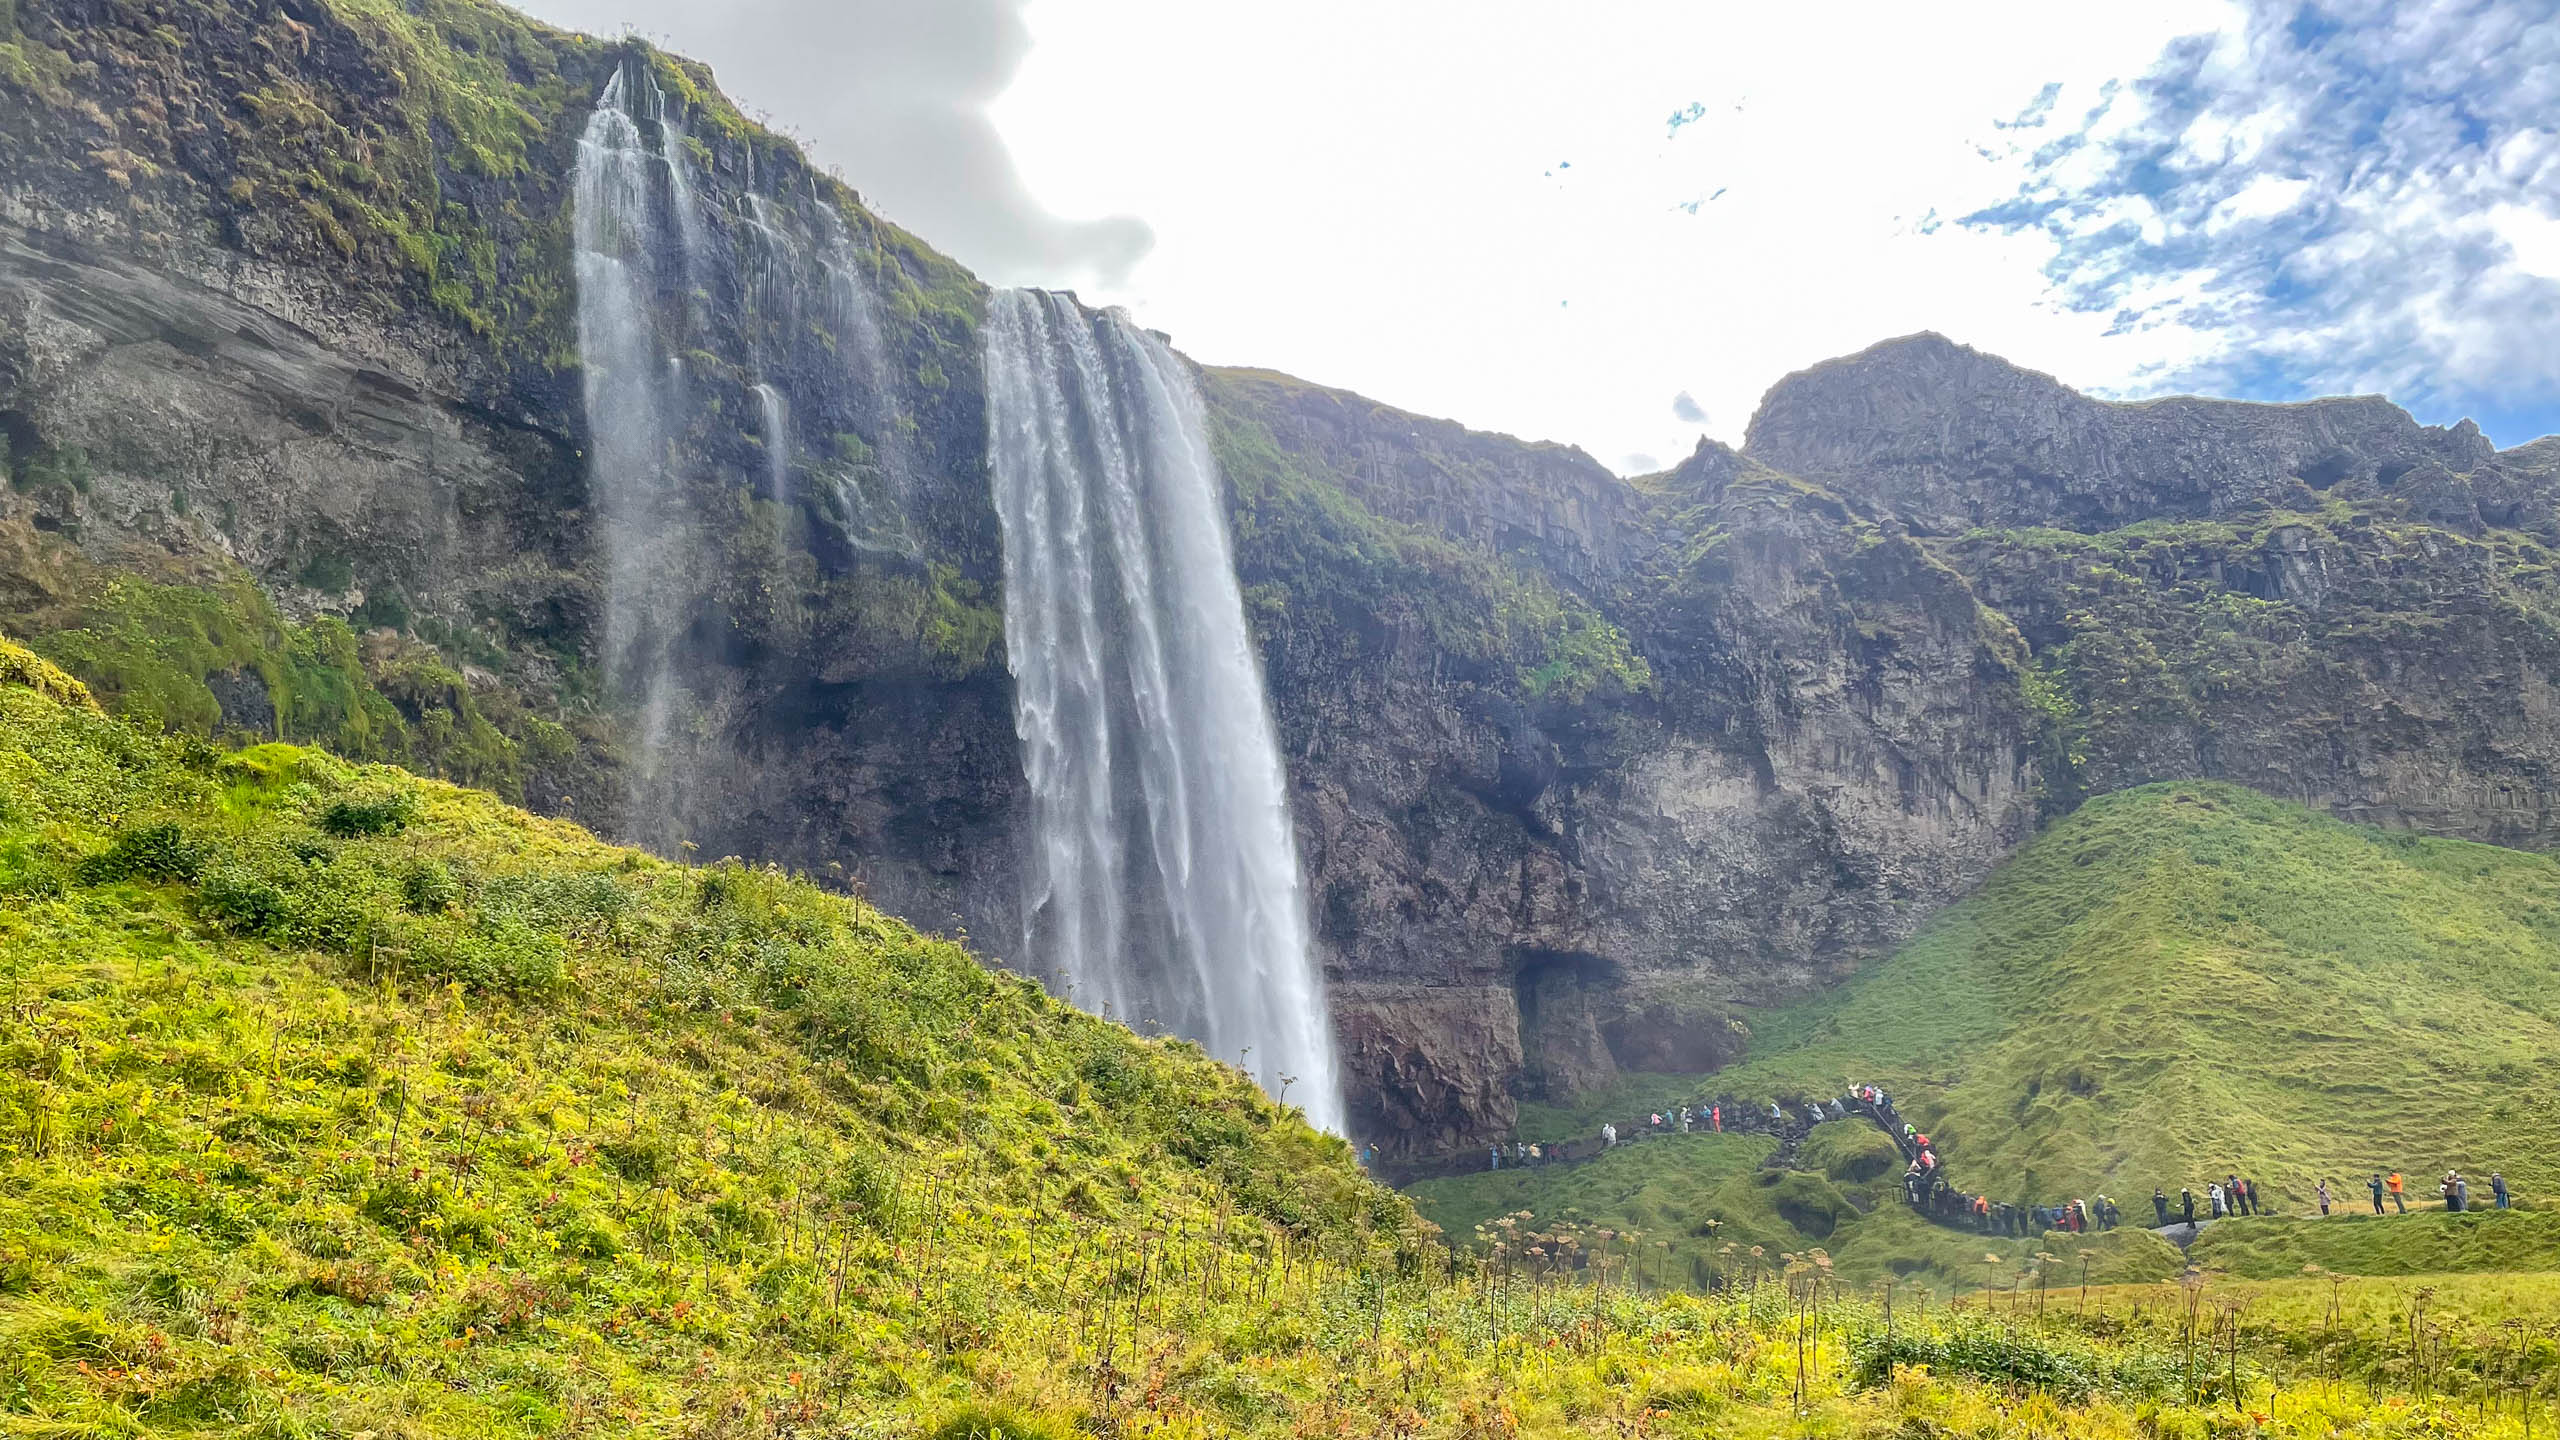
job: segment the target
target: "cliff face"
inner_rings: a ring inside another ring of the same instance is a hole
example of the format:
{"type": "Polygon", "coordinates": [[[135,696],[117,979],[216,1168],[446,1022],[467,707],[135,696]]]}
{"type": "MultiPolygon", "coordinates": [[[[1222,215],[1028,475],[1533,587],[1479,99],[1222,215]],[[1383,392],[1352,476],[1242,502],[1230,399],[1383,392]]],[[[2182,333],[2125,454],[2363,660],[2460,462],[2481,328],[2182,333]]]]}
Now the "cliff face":
{"type": "MultiPolygon", "coordinates": [[[[215,737],[288,736],[481,784],[628,839],[795,864],[1012,959],[1021,785],[1000,619],[1000,545],[987,489],[977,283],[735,114],[699,70],[639,47],[568,38],[472,0],[299,0],[161,8],[140,0],[18,0],[0,34],[0,618],[128,712],[215,737]],[[567,181],[593,99],[618,69],[666,100],[642,127],[698,184],[687,283],[657,319],[685,334],[686,420],[667,448],[680,499],[653,610],[683,662],[642,776],[639,715],[602,679],[607,575],[580,379],[567,181]],[[815,302],[856,286],[868,332],[815,302]]],[[[2385,402],[2109,404],[1931,336],[1816,367],[1775,387],[1740,453],[1709,445],[1667,475],[1622,481],[1573,450],[1484,435],[1259,371],[1203,372],[1250,622],[1262,651],[1359,1131],[1397,1152],[1431,1152],[1504,1134],[1521,1098],[1568,1098],[1628,1070],[1709,1070],[1740,1049],[1737,1006],[1804,993],[1889,947],[2081,797],[2156,778],[2223,777],[2374,821],[2538,847],[2552,835],[2560,445],[2495,453],[2470,429],[2428,430],[2385,402]]]]}
{"type": "Polygon", "coordinates": [[[1015,773],[976,380],[976,281],[867,211],[784,141],[745,123],[698,70],[649,51],[555,33],[495,6],[312,1],[204,6],[58,0],[14,6],[0,54],[0,311],[0,547],[11,555],[0,618],[100,675],[111,701],[204,731],[309,739],[469,780],[659,848],[770,857],[843,878],[933,925],[1006,913],[1015,773]],[[627,67],[688,121],[682,156],[696,177],[688,422],[674,440],[684,564],[654,578],[686,666],[676,716],[646,778],[635,773],[630,721],[598,676],[605,593],[579,375],[569,182],[593,97],[627,67]],[[862,289],[876,354],[854,355],[812,312],[822,262],[862,289]],[[777,496],[757,385],[788,398],[787,504],[777,496]]]}
{"type": "Polygon", "coordinates": [[[1833,498],[1718,449],[1645,488],[1615,479],[1576,452],[1516,445],[1292,382],[1229,373],[1212,385],[1238,505],[1238,564],[1256,607],[1359,1119],[1367,1132],[1422,1152],[1502,1132],[1520,1094],[1567,1098],[1631,1070],[1709,1070],[1740,1049],[1732,1004],[1793,994],[1836,976],[1969,886],[2026,833],[2035,809],[2014,637],[1975,605],[1960,579],[1905,538],[1858,519],[1833,498]]]}
{"type": "Polygon", "coordinates": [[[2265,405],[2191,398],[2120,404],[2091,400],[2046,377],[1931,334],[1887,342],[1787,377],[1771,389],[1749,427],[1747,449],[1754,456],[1930,534],[2043,526],[2095,532],[2153,518],[2212,516],[2251,508],[2315,506],[2327,490],[2372,493],[2426,473],[2467,474],[2493,459],[2493,447],[2468,423],[2449,430],[2422,428],[2381,397],[2338,398],[2297,405],[2265,405]]]}

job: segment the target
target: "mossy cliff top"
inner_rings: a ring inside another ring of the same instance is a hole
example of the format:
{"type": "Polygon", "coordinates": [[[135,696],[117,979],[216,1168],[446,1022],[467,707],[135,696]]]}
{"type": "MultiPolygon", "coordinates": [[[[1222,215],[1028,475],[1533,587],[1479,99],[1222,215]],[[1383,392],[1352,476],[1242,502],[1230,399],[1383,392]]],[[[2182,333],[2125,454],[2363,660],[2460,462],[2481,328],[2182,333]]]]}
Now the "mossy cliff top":
{"type": "Polygon", "coordinates": [[[263,283],[304,287],[359,312],[333,317],[350,331],[431,321],[461,333],[458,346],[558,367],[574,361],[575,295],[569,260],[567,184],[583,120],[612,68],[639,54],[684,111],[700,162],[716,189],[819,194],[879,264],[902,319],[943,312],[967,323],[978,287],[957,265],[866,212],[851,189],[811,165],[796,143],[745,120],[703,67],[629,40],[605,41],[557,30],[485,0],[302,0],[278,5],[226,0],[12,0],[0,14],[0,218],[39,231],[115,243],[167,266],[232,283],[225,254],[278,267],[263,283]]]}

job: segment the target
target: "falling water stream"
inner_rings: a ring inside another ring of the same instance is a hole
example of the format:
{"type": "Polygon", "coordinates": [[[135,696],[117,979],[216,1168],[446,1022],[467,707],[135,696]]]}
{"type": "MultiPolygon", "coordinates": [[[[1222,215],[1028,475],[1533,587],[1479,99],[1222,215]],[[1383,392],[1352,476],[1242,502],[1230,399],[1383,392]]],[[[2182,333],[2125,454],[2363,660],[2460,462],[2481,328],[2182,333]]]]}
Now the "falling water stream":
{"type": "Polygon", "coordinates": [[[591,444],[589,462],[607,566],[605,655],[608,675],[619,693],[637,700],[640,719],[630,797],[635,820],[659,820],[666,807],[654,794],[674,700],[663,579],[674,556],[661,553],[682,528],[669,523],[680,496],[667,459],[683,386],[682,373],[659,340],[654,323],[662,290],[689,286],[690,195],[679,169],[651,145],[639,119],[662,108],[646,73],[627,66],[610,78],[580,138],[574,182],[574,231],[583,386],[591,444]],[[678,244],[668,244],[670,214],[678,244]]]}
{"type": "Polygon", "coordinates": [[[770,384],[759,383],[753,388],[759,403],[768,473],[769,498],[779,505],[787,506],[791,458],[786,402],[781,392],[770,384]]]}
{"type": "Polygon", "coordinates": [[[1339,1130],[1342,1105],[1321,979],[1312,954],[1275,730],[1244,618],[1202,406],[1187,370],[1166,346],[1116,314],[1092,314],[1060,295],[1016,290],[993,297],[985,330],[991,464],[1004,548],[1006,639],[1016,683],[1016,719],[1033,806],[1024,939],[1033,959],[1062,973],[1078,1003],[1193,1039],[1303,1105],[1314,1124],[1339,1130]]]}
{"type": "MultiPolygon", "coordinates": [[[[993,296],[984,333],[993,493],[1003,538],[1007,644],[1016,680],[1016,722],[1032,798],[1023,914],[1028,958],[1065,980],[1079,1003],[1198,1041],[1338,1131],[1343,1111],[1321,978],[1313,958],[1274,728],[1244,619],[1200,400],[1182,361],[1124,319],[1037,291],[993,296]]],[[[682,775],[702,762],[672,759],[704,723],[686,655],[704,557],[685,482],[722,377],[691,372],[681,357],[711,344],[712,295],[733,296],[766,336],[824,331],[853,404],[756,384],[766,488],[775,501],[833,505],[856,549],[914,560],[921,555],[905,521],[909,464],[894,369],[859,251],[829,204],[792,214],[758,194],[721,204],[723,232],[751,237],[750,270],[735,274],[711,239],[686,137],[644,65],[631,64],[609,80],[578,144],[574,231],[591,484],[607,566],[605,657],[613,689],[637,708],[627,829],[663,849],[683,839],[682,775]],[[822,469],[795,470],[792,427],[839,418],[822,469]],[[793,498],[795,478],[833,489],[793,498]]],[[[764,373],[808,380],[805,355],[750,356],[764,373]]]]}

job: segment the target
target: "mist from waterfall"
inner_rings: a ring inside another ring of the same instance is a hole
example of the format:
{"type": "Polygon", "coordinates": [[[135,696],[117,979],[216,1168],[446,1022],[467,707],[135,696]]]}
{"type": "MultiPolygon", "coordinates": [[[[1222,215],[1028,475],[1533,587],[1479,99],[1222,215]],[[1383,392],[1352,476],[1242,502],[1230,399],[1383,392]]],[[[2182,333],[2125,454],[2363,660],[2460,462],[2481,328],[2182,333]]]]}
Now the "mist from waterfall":
{"type": "Polygon", "coordinates": [[[1187,370],[1166,346],[1115,313],[1089,314],[1067,296],[1011,290],[992,297],[985,332],[991,467],[1004,551],[1006,641],[1016,684],[1016,719],[1033,808],[1025,890],[1025,945],[1033,961],[1060,974],[1076,1003],[1195,1040],[1217,1057],[1241,1063],[1272,1093],[1302,1103],[1312,1123],[1339,1131],[1343,1109],[1321,977],[1313,957],[1280,756],[1256,657],[1246,629],[1203,407],[1187,370]]]}

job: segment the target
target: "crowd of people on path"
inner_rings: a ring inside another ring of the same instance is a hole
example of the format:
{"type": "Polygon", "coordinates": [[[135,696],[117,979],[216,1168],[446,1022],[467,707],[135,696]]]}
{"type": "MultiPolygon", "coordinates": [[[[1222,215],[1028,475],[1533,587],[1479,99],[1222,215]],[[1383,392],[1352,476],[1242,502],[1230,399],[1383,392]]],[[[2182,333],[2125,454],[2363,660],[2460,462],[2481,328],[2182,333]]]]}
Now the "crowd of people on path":
{"type": "Polygon", "coordinates": [[[1651,1112],[1622,1130],[1615,1122],[1604,1122],[1599,1128],[1596,1146],[1575,1146],[1569,1142],[1545,1144],[1517,1140],[1488,1146],[1488,1169],[1529,1168],[1565,1161],[1587,1159],[1649,1134],[1723,1133],[1729,1130],[1776,1128],[1784,1124],[1785,1114],[1774,1101],[1770,1107],[1769,1126],[1741,1123],[1741,1112],[1730,1099],[1651,1112]]]}
{"type": "MultiPolygon", "coordinates": [[[[1955,1188],[1944,1172],[1932,1137],[1898,1115],[1890,1094],[1880,1086],[1856,1085],[1831,1100],[1801,1099],[1794,1115],[1777,1099],[1762,1109],[1729,1098],[1649,1112],[1623,1130],[1615,1121],[1601,1124],[1595,1144],[1513,1142],[1489,1147],[1489,1169],[1527,1168],[1596,1157],[1634,1139],[1652,1135],[1743,1131],[1803,1138],[1819,1125],[1855,1118],[1871,1121],[1896,1143],[1907,1165],[1902,1178],[1906,1202],[1931,1220],[1988,1235],[2028,1238],[2052,1231],[2071,1233],[2114,1230],[2123,1222],[2121,1207],[2108,1195],[2011,1202],[1955,1188]]],[[[2195,1226],[2207,1220],[2272,1214],[2270,1196],[2260,1181],[2234,1171],[2206,1183],[2201,1200],[2193,1187],[2182,1185],[2174,1198],[2158,1185],[2151,1196],[2157,1227],[2195,1226]]],[[[2367,1184],[2373,1214],[2384,1215],[2386,1201],[2405,1214],[2407,1182],[2400,1172],[2374,1172],[2367,1184]]],[[[2447,1170],[2439,1186],[2446,1211],[2474,1210],[2469,1180],[2458,1171],[2447,1170]]],[[[2495,1209],[2510,1209],[2510,1190],[2503,1175],[2492,1171],[2487,1180],[2495,1209]]],[[[2315,1187],[2321,1216],[2333,1213],[2331,1182],[2321,1179],[2315,1187]]]]}

